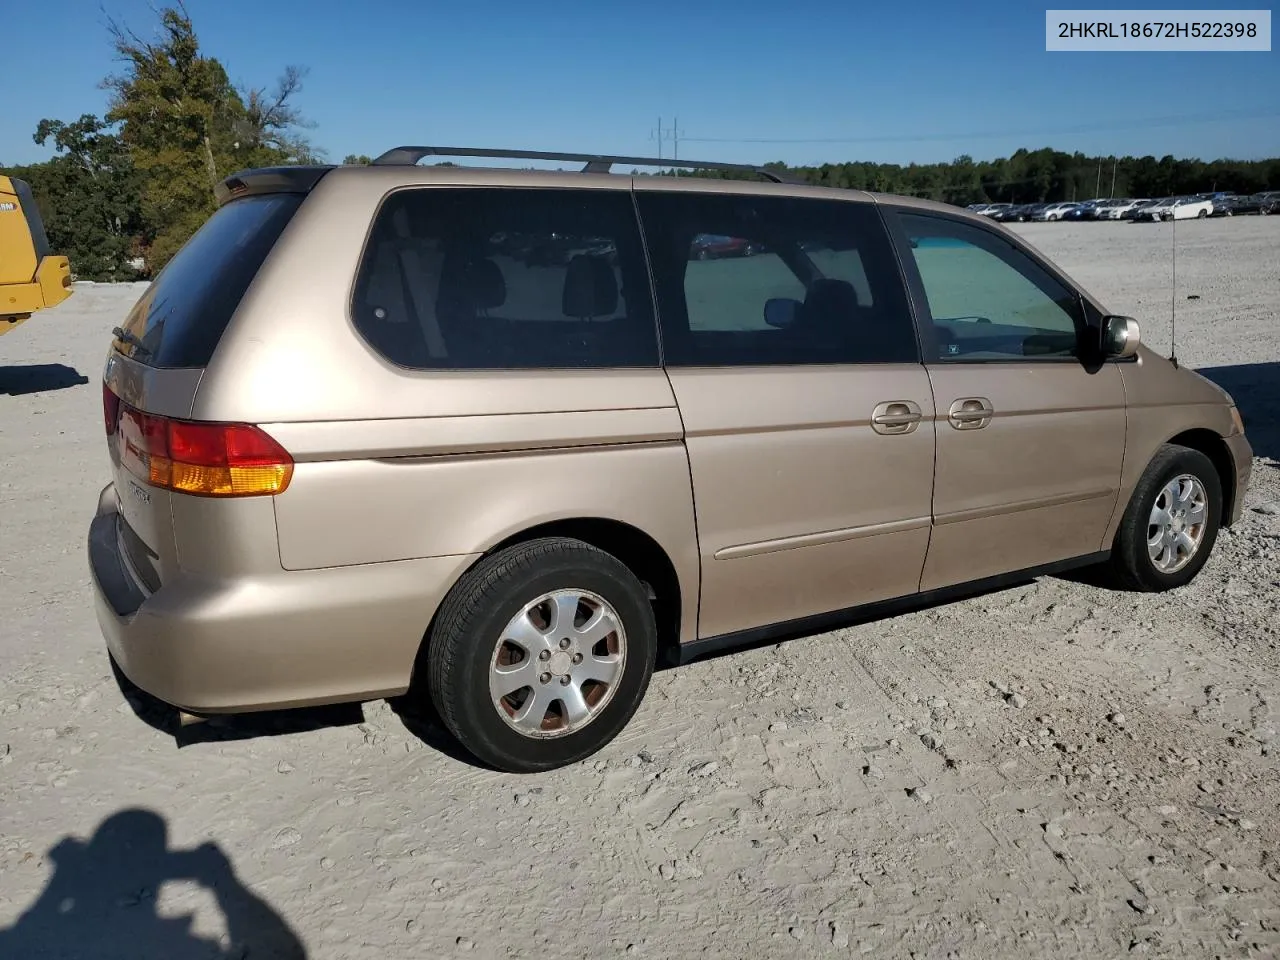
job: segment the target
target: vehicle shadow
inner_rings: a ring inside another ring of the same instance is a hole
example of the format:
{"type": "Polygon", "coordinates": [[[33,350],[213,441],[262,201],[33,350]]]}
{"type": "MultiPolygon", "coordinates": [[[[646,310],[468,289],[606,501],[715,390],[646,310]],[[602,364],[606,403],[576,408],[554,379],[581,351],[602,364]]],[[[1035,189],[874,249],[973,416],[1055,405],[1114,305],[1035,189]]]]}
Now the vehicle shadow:
{"type": "Polygon", "coordinates": [[[1280,467],[1280,362],[1268,362],[1201,368],[1197,372],[1226,390],[1234,398],[1244,420],[1247,435],[1256,456],[1272,460],[1274,465],[1280,467]]]}
{"type": "MultiPolygon", "coordinates": [[[[184,724],[179,711],[136,686],[121,670],[113,658],[108,659],[117,687],[135,715],[150,727],[173,738],[179,748],[205,743],[219,743],[315,732],[327,728],[357,726],[365,722],[364,705],[359,702],[205,717],[196,722],[184,724]]],[[[426,745],[452,759],[474,766],[480,765],[447,730],[431,705],[429,697],[424,692],[388,699],[387,703],[404,724],[407,730],[426,745]]]]}
{"type": "Polygon", "coordinates": [[[496,772],[494,768],[468,752],[447,729],[427,695],[389,699],[388,703],[404,725],[408,732],[429,747],[455,761],[480,769],[496,772]]]}
{"type": "Polygon", "coordinates": [[[170,960],[192,957],[225,960],[244,957],[305,960],[306,951],[297,935],[273,908],[241,883],[225,853],[213,842],[187,850],[170,848],[166,821],[154,811],[133,807],[113,814],[104,820],[88,840],[66,836],[46,852],[54,870],[39,898],[8,928],[0,928],[0,956],[16,958],[81,958],[91,956],[99,960],[170,960]],[[214,897],[225,921],[226,936],[216,938],[195,933],[192,914],[161,915],[157,905],[161,886],[169,881],[195,884],[214,897]]]}
{"type": "Polygon", "coordinates": [[[179,748],[200,743],[217,743],[313,732],[321,729],[357,725],[365,721],[361,703],[352,703],[207,717],[196,723],[183,724],[179,710],[138,688],[120,669],[113,659],[109,659],[110,664],[117,686],[136,716],[150,727],[173,737],[179,748]]]}
{"type": "Polygon", "coordinates": [[[0,393],[15,396],[59,390],[89,384],[89,378],[79,373],[75,368],[56,363],[15,366],[0,366],[0,393]]]}

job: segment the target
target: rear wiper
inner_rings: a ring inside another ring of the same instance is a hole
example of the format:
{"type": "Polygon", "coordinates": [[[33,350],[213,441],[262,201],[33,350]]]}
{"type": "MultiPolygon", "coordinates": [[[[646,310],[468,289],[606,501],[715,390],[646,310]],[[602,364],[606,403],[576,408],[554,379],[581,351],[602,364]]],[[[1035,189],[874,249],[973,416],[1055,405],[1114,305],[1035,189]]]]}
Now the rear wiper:
{"type": "Polygon", "coordinates": [[[134,347],[135,352],[140,352],[145,355],[150,356],[152,352],[144,343],[142,339],[118,326],[112,329],[113,335],[119,340],[129,344],[134,347]]]}

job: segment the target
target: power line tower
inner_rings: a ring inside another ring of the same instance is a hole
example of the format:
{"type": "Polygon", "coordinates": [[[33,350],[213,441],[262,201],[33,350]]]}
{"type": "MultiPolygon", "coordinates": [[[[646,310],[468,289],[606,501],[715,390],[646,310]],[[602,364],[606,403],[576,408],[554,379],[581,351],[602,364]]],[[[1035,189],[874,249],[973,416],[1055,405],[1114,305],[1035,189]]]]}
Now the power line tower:
{"type": "MultiPolygon", "coordinates": [[[[664,130],[662,117],[658,117],[656,130],[650,130],[649,141],[657,140],[657,159],[663,159],[663,141],[669,141],[672,146],[671,160],[678,161],[679,139],[682,135],[678,123],[678,117],[674,119],[670,126],[664,130]]],[[[678,177],[678,169],[673,169],[672,173],[678,177]]]]}
{"type": "Polygon", "coordinates": [[[664,134],[661,117],[658,118],[656,131],[650,130],[649,141],[657,140],[657,158],[662,160],[663,154],[663,148],[664,134]]]}

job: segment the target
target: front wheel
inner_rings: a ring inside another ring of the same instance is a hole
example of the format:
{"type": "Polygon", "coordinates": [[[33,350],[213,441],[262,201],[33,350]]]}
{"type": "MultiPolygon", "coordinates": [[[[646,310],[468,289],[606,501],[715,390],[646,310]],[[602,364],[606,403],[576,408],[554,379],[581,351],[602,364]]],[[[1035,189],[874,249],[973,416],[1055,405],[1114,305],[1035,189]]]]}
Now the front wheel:
{"type": "Polygon", "coordinates": [[[581,541],[565,538],[546,538],[515,545],[485,558],[464,576],[444,600],[428,642],[427,672],[430,696],[445,726],[477,759],[497,769],[515,773],[543,771],[578,762],[607,745],[633,717],[648,687],[657,655],[656,621],[644,587],[632,572],[615,557],[581,541]]]}
{"type": "Polygon", "coordinates": [[[1202,209],[1197,213],[1197,218],[1202,219],[1208,217],[1208,212],[1202,209]]]}
{"type": "Polygon", "coordinates": [[[1109,565],[1111,579],[1122,588],[1144,592],[1159,592],[1183,586],[1195,578],[1208,559],[1215,542],[1221,520],[1223,499],[1221,482],[1213,463],[1200,451],[1167,443],[1159,449],[1137,484],[1117,532],[1109,565]]]}

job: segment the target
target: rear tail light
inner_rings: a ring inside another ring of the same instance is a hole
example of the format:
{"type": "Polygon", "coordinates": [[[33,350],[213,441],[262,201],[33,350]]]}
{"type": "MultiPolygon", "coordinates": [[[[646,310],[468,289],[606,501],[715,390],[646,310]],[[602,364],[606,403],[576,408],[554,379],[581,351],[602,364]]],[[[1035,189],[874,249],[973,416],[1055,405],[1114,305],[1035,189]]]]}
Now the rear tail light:
{"type": "Polygon", "coordinates": [[[137,410],[124,403],[108,388],[104,388],[104,410],[108,435],[119,433],[121,463],[133,474],[154,487],[193,495],[212,497],[236,497],[281,494],[288,486],[293,472],[293,459],[276,441],[257,426],[247,424],[195,422],[151,415],[137,410]]]}
{"type": "Polygon", "coordinates": [[[120,399],[104,381],[103,388],[103,395],[104,417],[107,435],[111,436],[115,433],[120,411],[120,399]]]}

